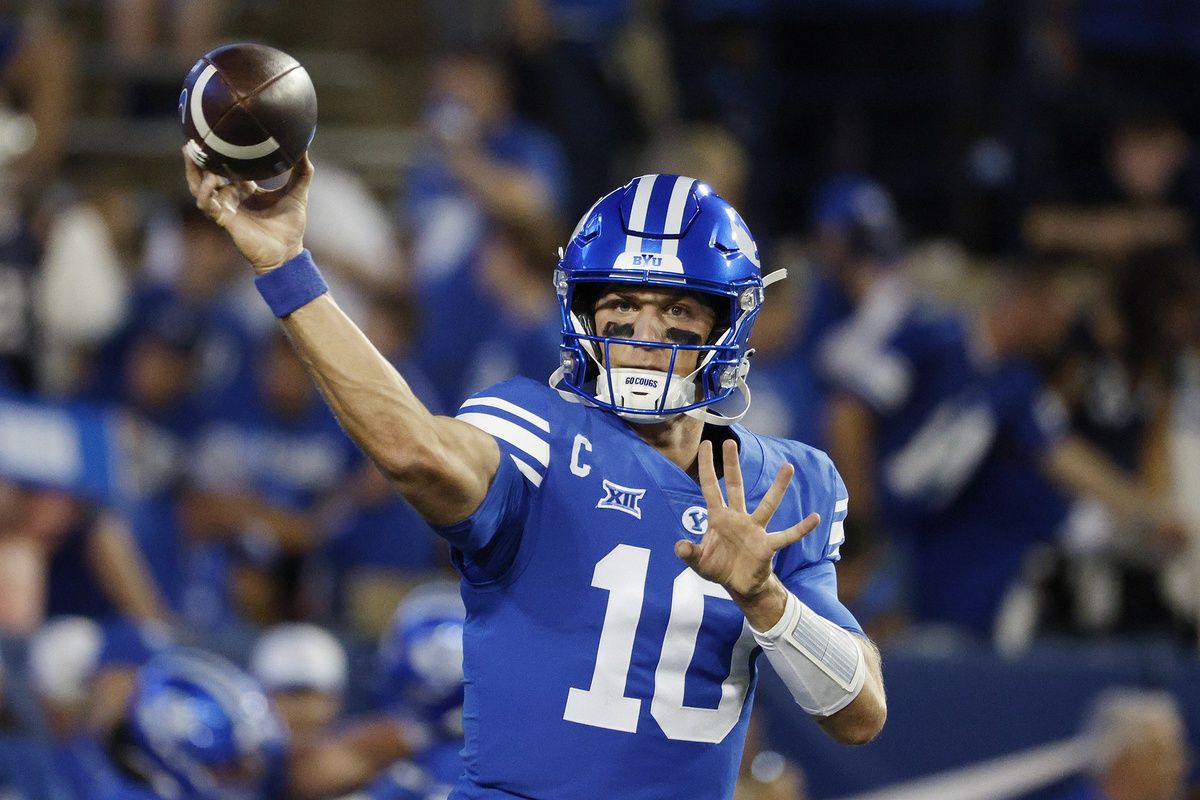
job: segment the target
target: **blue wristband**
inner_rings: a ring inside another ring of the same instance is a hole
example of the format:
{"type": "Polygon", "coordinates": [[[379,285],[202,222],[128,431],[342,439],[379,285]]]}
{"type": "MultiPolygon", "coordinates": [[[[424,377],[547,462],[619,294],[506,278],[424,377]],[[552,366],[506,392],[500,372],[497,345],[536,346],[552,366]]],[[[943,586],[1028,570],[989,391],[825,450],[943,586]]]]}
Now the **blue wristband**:
{"type": "Polygon", "coordinates": [[[316,266],[308,250],[304,249],[299,254],[285,262],[277,268],[255,278],[255,285],[275,316],[281,318],[285,317],[328,291],[328,287],[316,266]]]}

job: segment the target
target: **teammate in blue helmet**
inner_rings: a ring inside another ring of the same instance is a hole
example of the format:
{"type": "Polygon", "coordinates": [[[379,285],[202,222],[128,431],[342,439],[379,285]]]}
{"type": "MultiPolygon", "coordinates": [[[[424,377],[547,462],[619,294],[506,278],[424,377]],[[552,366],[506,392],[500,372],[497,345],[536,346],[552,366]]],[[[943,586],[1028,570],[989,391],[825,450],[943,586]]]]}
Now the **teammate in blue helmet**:
{"type": "Polygon", "coordinates": [[[426,727],[426,734],[433,738],[462,738],[463,673],[462,658],[465,609],[457,588],[453,583],[438,581],[415,588],[397,609],[381,641],[379,650],[380,692],[382,702],[426,727]]]}
{"type": "Polygon", "coordinates": [[[380,700],[424,746],[406,760],[395,764],[370,787],[367,793],[372,800],[418,800],[445,796],[462,771],[461,749],[463,742],[463,633],[465,609],[456,585],[447,581],[435,581],[418,586],[402,601],[381,639],[377,662],[380,700]]]}
{"type": "Polygon", "coordinates": [[[104,741],[79,740],[63,762],[80,785],[79,796],[91,798],[162,798],[166,800],[269,800],[285,797],[301,800],[340,796],[365,787],[393,762],[411,755],[422,743],[398,726],[390,715],[365,716],[320,735],[292,738],[265,690],[248,674],[221,657],[199,650],[180,648],[159,653],[142,667],[124,719],[104,741]]]}
{"type": "Polygon", "coordinates": [[[303,242],[311,162],[298,164],[289,187],[269,203],[248,202],[258,187],[205,174],[185,159],[189,185],[199,207],[227,231],[258,274],[257,285],[348,433],[450,545],[466,613],[463,631],[463,771],[449,797],[459,800],[487,798],[729,798],[733,794],[756,682],[758,655],[764,652],[799,704],[838,741],[861,744],[878,735],[886,714],[877,652],[837,597],[835,569],[848,502],[844,485],[827,455],[800,443],[756,435],[712,407],[739,389],[748,371],[751,325],[765,295],[757,246],[738,213],[701,181],[670,175],[644,175],[600,199],[578,224],[560,259],[554,282],[563,311],[562,367],[550,386],[523,377],[497,384],[464,401],[456,418],[434,416],[333,301],[303,242]]]}
{"type": "Polygon", "coordinates": [[[234,800],[280,796],[283,788],[288,741],[286,731],[271,702],[256,682],[235,665],[213,654],[188,648],[163,652],[142,667],[118,743],[113,752],[123,767],[141,778],[164,798],[194,800],[234,800]]]}

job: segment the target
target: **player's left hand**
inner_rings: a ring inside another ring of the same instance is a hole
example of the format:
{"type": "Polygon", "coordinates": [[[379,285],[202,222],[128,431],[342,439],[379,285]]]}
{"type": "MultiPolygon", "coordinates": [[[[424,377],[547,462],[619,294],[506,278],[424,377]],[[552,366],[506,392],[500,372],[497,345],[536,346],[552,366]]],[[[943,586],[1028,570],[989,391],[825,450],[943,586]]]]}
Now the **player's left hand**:
{"type": "Polygon", "coordinates": [[[821,519],[815,512],[783,531],[768,534],[766,527],[783,498],[795,472],[791,464],[784,465],[754,511],[748,513],[736,441],[729,439],[723,445],[723,467],[728,502],[723,498],[715,471],[712,444],[706,440],[701,443],[698,460],[699,481],[708,509],[708,528],[699,544],[686,540],[676,541],[675,554],[703,578],[722,585],[739,604],[752,602],[770,587],[772,575],[772,559],[775,552],[799,540],[816,528],[821,519]]]}

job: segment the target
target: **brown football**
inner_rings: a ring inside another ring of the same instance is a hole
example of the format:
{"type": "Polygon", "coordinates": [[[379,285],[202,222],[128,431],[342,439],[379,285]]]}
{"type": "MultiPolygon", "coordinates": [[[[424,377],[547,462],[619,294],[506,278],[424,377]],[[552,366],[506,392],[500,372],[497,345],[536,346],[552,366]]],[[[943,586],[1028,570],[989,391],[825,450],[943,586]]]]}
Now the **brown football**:
{"type": "Polygon", "coordinates": [[[260,180],[283,174],[304,156],[314,136],[317,118],[317,98],[310,76],[298,61],[282,51],[260,44],[242,43],[219,47],[203,56],[187,74],[180,97],[179,110],[189,157],[202,168],[235,180],[260,180]]]}

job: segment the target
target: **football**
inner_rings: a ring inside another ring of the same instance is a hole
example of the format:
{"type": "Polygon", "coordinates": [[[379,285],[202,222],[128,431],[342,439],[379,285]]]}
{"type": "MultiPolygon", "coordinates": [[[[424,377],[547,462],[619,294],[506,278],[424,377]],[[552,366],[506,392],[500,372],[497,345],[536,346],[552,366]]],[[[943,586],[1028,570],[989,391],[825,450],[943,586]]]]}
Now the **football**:
{"type": "Polygon", "coordinates": [[[260,44],[240,43],[216,48],[202,57],[187,74],[179,100],[179,110],[188,156],[201,168],[234,180],[261,180],[281,175],[302,159],[315,134],[317,118],[317,98],[310,76],[298,61],[282,51],[260,44]]]}

